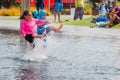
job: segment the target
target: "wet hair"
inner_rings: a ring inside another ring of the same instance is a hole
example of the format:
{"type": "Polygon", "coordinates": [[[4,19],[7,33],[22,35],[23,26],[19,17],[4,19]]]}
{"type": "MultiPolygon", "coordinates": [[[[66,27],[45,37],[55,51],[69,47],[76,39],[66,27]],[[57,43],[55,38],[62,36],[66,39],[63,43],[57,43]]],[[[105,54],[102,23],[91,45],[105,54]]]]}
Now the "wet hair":
{"type": "Polygon", "coordinates": [[[27,11],[24,11],[22,15],[21,14],[20,19],[25,19],[24,15],[25,16],[29,14],[29,10],[25,10],[27,11]]]}

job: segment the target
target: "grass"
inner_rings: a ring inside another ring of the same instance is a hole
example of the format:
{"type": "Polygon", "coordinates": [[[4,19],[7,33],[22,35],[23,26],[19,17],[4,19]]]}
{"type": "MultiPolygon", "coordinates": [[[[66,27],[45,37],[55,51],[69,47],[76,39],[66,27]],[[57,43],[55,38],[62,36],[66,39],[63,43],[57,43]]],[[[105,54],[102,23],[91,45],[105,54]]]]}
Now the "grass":
{"type": "MultiPolygon", "coordinates": [[[[88,26],[92,23],[89,22],[92,20],[92,18],[93,17],[87,18],[80,20],[81,19],[73,20],[73,18],[61,18],[63,24],[68,25],[81,26],[88,26]]],[[[53,20],[53,18],[50,18],[48,19],[54,23],[53,20]]],[[[57,22],[54,24],[59,24],[59,22],[57,22]]]]}
{"type": "Polygon", "coordinates": [[[118,24],[113,26],[113,28],[118,28],[116,29],[120,28],[120,23],[118,24]]]}
{"type": "Polygon", "coordinates": [[[91,16],[90,18],[86,18],[81,20],[79,19],[75,20],[71,19],[64,19],[63,22],[64,24],[68,25],[81,26],[87,26],[91,25],[91,22],[90,21],[92,20],[91,16]]]}
{"type": "MultiPolygon", "coordinates": [[[[61,19],[63,20],[63,24],[67,25],[80,26],[88,26],[88,27],[92,25],[96,27],[98,27],[95,23],[91,23],[91,22],[93,18],[92,17],[88,17],[90,18],[86,18],[81,20],[80,19],[74,20],[70,18],[66,19],[61,19]]],[[[111,27],[113,28],[120,28],[120,24],[118,24],[113,26],[111,27]]],[[[107,22],[106,22],[105,25],[109,23],[107,22]]]]}

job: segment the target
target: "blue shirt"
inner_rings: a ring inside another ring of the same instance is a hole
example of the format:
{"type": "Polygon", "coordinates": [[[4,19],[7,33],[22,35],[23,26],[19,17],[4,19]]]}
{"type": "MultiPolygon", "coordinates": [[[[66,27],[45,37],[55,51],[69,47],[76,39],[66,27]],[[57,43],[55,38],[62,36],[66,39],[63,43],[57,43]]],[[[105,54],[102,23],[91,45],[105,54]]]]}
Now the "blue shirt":
{"type": "Polygon", "coordinates": [[[105,4],[102,5],[101,3],[100,6],[99,14],[105,14],[106,12],[105,4]]]}

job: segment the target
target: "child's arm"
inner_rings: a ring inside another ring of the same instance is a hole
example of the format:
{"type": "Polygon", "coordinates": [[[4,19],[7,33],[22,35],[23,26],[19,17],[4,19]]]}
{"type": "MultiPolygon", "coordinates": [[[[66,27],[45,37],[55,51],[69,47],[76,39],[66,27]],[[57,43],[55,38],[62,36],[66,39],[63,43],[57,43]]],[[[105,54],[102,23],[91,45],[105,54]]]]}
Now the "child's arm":
{"type": "Polygon", "coordinates": [[[45,23],[38,24],[38,25],[36,26],[41,27],[47,24],[47,22],[43,22],[45,23]]]}
{"type": "Polygon", "coordinates": [[[26,34],[22,34],[22,37],[25,38],[26,34]]]}
{"type": "Polygon", "coordinates": [[[25,24],[24,21],[21,21],[20,28],[20,32],[23,38],[24,37],[26,36],[25,28],[25,24]]]}
{"type": "Polygon", "coordinates": [[[36,18],[36,25],[37,23],[38,27],[41,27],[47,24],[50,24],[50,21],[46,20],[37,20],[36,18]]]}

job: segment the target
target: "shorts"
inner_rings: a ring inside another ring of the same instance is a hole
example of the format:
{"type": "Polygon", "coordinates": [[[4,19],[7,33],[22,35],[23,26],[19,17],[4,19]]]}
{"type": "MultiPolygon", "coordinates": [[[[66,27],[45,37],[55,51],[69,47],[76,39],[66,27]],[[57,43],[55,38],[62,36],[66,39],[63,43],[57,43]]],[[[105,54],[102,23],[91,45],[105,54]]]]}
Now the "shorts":
{"type": "Polygon", "coordinates": [[[41,28],[37,28],[37,34],[41,35],[44,31],[45,29],[48,34],[51,30],[50,27],[44,28],[45,27],[41,28]]]}
{"type": "Polygon", "coordinates": [[[25,39],[26,40],[30,43],[33,43],[34,41],[34,36],[33,38],[32,34],[26,34],[25,39]]]}
{"type": "Polygon", "coordinates": [[[58,2],[55,2],[55,12],[61,12],[63,7],[63,4],[58,2]]]}
{"type": "Polygon", "coordinates": [[[79,7],[75,9],[74,17],[74,21],[75,20],[78,18],[82,19],[83,17],[84,12],[84,8],[83,7],[79,7]]]}
{"type": "Polygon", "coordinates": [[[42,11],[44,8],[44,2],[37,2],[36,5],[36,9],[39,10],[39,7],[42,11]]]}

